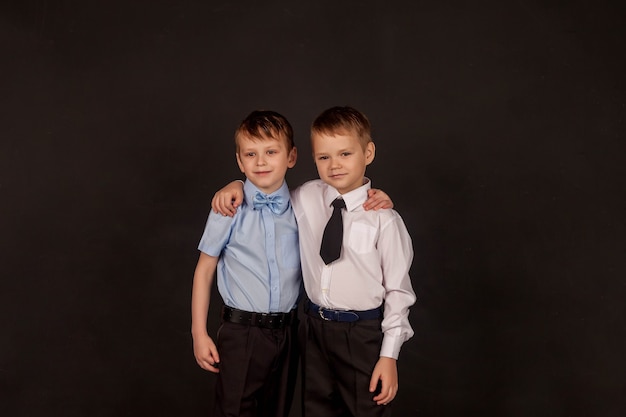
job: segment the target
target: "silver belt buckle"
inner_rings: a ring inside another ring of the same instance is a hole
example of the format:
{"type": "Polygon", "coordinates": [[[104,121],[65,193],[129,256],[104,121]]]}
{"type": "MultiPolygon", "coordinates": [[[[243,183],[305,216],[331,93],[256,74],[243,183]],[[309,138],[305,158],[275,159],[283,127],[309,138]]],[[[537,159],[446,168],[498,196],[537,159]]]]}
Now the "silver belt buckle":
{"type": "Polygon", "coordinates": [[[330,319],[325,317],[323,313],[323,307],[320,306],[318,310],[318,313],[319,315],[323,320],[330,321],[330,319]]]}

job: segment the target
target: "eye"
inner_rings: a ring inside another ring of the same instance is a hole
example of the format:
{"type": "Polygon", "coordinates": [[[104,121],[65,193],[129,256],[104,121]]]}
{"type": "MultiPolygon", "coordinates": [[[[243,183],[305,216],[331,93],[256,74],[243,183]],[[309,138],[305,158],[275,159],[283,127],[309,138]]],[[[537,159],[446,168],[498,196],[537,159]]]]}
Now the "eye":
{"type": "Polygon", "coordinates": [[[345,156],[343,157],[349,156],[353,153],[350,152],[345,152],[341,153],[341,156],[345,156]]]}
{"type": "Polygon", "coordinates": [[[278,153],[278,151],[276,150],[269,150],[268,149],[267,154],[272,155],[278,153]]]}
{"type": "Polygon", "coordinates": [[[319,155],[318,160],[327,160],[328,158],[328,156],[322,155],[324,156],[320,156],[319,155]]]}
{"type": "Polygon", "coordinates": [[[248,152],[244,154],[244,156],[249,157],[254,157],[255,155],[255,153],[253,152],[248,152]]]}

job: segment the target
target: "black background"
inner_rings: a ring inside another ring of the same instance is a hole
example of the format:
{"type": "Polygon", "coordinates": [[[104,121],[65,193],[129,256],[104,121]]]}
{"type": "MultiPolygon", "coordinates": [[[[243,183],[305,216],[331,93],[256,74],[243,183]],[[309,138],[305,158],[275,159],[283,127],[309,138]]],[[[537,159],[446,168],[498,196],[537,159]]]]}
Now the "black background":
{"type": "Polygon", "coordinates": [[[295,128],[300,160],[287,177],[292,187],[316,176],[308,141],[308,126],[320,111],[334,105],[351,105],[367,113],[373,125],[378,157],[368,170],[374,185],[390,193],[413,238],[416,256],[412,271],[413,284],[420,298],[410,313],[416,336],[404,345],[400,358],[400,393],[395,402],[395,416],[625,416],[625,207],[625,29],[621,2],[594,1],[385,1],[25,1],[2,2],[0,17],[1,72],[0,101],[0,411],[3,416],[208,416],[214,377],[196,366],[191,347],[189,303],[198,244],[214,190],[240,175],[235,163],[232,131],[253,108],[273,109],[286,115],[295,128]]]}

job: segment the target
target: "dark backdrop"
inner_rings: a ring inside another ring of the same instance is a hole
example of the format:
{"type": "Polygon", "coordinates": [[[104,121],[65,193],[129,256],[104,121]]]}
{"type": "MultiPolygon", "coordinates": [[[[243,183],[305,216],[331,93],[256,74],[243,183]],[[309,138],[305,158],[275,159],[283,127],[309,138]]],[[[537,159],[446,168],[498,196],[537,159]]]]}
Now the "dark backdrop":
{"type": "Polygon", "coordinates": [[[619,1],[388,1],[46,1],[3,1],[0,16],[1,74],[0,106],[0,413],[4,416],[208,416],[214,378],[194,364],[190,334],[190,292],[199,241],[213,192],[240,174],[236,167],[231,132],[253,108],[277,109],[294,124],[301,159],[287,177],[292,187],[316,176],[308,142],[308,125],[319,112],[332,105],[353,105],[371,118],[378,154],[367,174],[393,198],[413,237],[416,256],[412,271],[413,284],[420,297],[410,314],[416,334],[404,347],[399,362],[401,384],[395,416],[625,416],[625,244],[625,105],[624,19],[619,1]]]}

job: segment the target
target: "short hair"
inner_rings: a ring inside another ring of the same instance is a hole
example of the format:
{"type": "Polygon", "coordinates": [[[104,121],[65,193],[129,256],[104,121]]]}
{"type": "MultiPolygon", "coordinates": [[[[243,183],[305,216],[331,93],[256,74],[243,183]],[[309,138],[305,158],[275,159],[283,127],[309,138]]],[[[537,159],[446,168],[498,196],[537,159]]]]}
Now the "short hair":
{"type": "Polygon", "coordinates": [[[324,134],[332,136],[339,134],[348,134],[352,133],[356,135],[364,150],[369,142],[372,142],[371,131],[371,126],[367,117],[359,111],[349,106],[337,106],[328,109],[321,113],[313,122],[311,128],[311,134],[324,134]]]}
{"type": "Polygon", "coordinates": [[[279,140],[283,137],[286,142],[288,153],[293,149],[295,145],[293,137],[293,128],[286,118],[280,114],[274,111],[261,110],[257,110],[252,112],[244,119],[236,130],[234,135],[236,148],[236,152],[239,152],[239,138],[245,136],[253,140],[261,140],[270,138],[279,140]]]}

